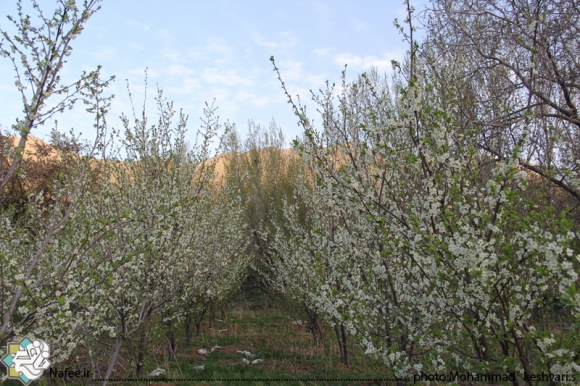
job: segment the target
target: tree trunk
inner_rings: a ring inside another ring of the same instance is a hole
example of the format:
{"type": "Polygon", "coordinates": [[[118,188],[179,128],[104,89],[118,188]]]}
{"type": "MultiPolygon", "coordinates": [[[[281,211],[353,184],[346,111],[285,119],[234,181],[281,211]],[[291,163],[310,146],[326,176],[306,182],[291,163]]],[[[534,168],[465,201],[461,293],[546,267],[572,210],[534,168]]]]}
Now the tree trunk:
{"type": "Polygon", "coordinates": [[[191,345],[193,332],[193,319],[190,313],[187,313],[184,321],[185,331],[186,343],[188,346],[191,345]]]}
{"type": "Polygon", "coordinates": [[[226,315],[225,311],[226,305],[224,304],[222,304],[221,308],[220,306],[221,320],[223,320],[225,323],[226,319],[226,315]]]}
{"type": "Polygon", "coordinates": [[[209,328],[214,328],[215,318],[215,305],[213,305],[210,307],[209,314],[209,328]]]}
{"type": "Polygon", "coordinates": [[[196,335],[200,335],[202,326],[203,319],[207,309],[205,308],[201,311],[195,312],[194,314],[196,331],[196,335]]]}
{"type": "Polygon", "coordinates": [[[106,374],[103,381],[102,386],[106,386],[109,378],[113,370],[117,360],[117,357],[124,340],[123,338],[119,337],[117,341],[113,351],[110,358],[106,374]]]}
{"type": "Polygon", "coordinates": [[[315,311],[310,310],[304,305],[305,310],[308,317],[308,329],[313,336],[313,341],[315,346],[318,347],[322,344],[323,340],[323,334],[318,315],[315,311]]]}
{"type": "Polygon", "coordinates": [[[146,331],[144,328],[141,333],[138,350],[137,362],[136,366],[135,375],[136,378],[141,378],[143,375],[143,367],[144,355],[146,339],[146,331]]]}
{"type": "Polygon", "coordinates": [[[170,359],[176,359],[177,357],[177,345],[175,336],[175,332],[173,327],[173,323],[172,319],[167,321],[167,326],[168,330],[167,330],[166,334],[168,341],[168,355],[170,359]]]}
{"type": "Polygon", "coordinates": [[[348,335],[343,323],[340,323],[340,328],[337,323],[334,328],[337,339],[340,354],[344,365],[349,366],[348,343],[348,335]]]}
{"type": "Polygon", "coordinates": [[[349,362],[348,343],[348,335],[343,323],[341,323],[341,333],[343,344],[343,354],[342,356],[344,365],[349,366],[349,362]]]}

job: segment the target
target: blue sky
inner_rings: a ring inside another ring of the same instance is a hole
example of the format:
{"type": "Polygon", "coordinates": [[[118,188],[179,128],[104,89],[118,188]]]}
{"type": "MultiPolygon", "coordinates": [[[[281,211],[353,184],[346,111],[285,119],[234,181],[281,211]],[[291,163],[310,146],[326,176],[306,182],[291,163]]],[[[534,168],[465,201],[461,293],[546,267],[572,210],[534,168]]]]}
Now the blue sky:
{"type": "MultiPolygon", "coordinates": [[[[301,133],[268,58],[274,56],[291,95],[299,94],[304,102],[310,101],[310,90],[323,88],[326,80],[339,83],[343,65],[348,64],[348,79],[352,78],[372,65],[387,73],[391,71],[391,59],[402,60],[407,47],[393,25],[394,18],[405,19],[405,7],[402,0],[329,1],[185,0],[103,0],[102,9],[90,19],[80,37],[73,42],[73,52],[62,73],[63,79],[73,80],[84,70],[91,70],[100,64],[105,75],[116,75],[116,80],[109,90],[115,97],[109,118],[109,125],[121,129],[120,113],[130,114],[131,110],[126,85],[128,79],[137,109],[143,102],[144,70],[148,68],[149,87],[148,100],[152,102],[156,85],[163,89],[166,97],[189,116],[189,139],[193,140],[200,123],[204,102],[216,99],[220,120],[234,122],[242,134],[246,132],[248,119],[266,126],[273,119],[282,127],[288,142],[301,133]]],[[[0,122],[3,128],[10,127],[21,113],[21,101],[14,85],[14,72],[8,59],[0,58],[0,122]]],[[[72,127],[88,139],[92,137],[92,119],[79,107],[57,117],[60,131],[67,131],[72,127]]],[[[0,26],[10,31],[10,25],[5,15],[16,15],[16,0],[0,0],[0,26]]],[[[38,0],[41,7],[49,13],[55,8],[56,1],[38,0]]],[[[46,125],[37,129],[33,134],[45,139],[52,125],[46,125]]],[[[149,117],[155,116],[154,107],[151,102],[148,106],[149,117]]],[[[315,114],[315,105],[308,103],[311,113],[315,114]]],[[[422,3],[415,2],[415,8],[422,9],[422,3]]]]}

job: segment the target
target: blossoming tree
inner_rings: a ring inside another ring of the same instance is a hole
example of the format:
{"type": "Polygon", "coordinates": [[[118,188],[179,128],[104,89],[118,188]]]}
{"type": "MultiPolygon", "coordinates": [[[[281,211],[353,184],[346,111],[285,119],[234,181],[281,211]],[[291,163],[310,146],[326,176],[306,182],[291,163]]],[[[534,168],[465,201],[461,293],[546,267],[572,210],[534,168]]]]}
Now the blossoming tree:
{"type": "Polygon", "coordinates": [[[278,240],[275,246],[287,274],[279,268],[280,282],[290,276],[327,316],[338,319],[359,340],[368,354],[381,358],[399,376],[424,371],[468,370],[477,373],[516,373],[519,381],[530,382],[524,375],[539,371],[563,374],[578,371],[574,349],[578,335],[569,330],[559,332],[561,339],[551,338],[556,332],[542,326],[534,315],[548,305],[541,300],[565,292],[578,277],[575,267],[578,255],[573,246],[572,222],[564,215],[547,207],[538,212],[535,202],[529,198],[527,186],[533,176],[519,168],[520,148],[515,147],[500,160],[479,147],[480,130],[476,125],[466,128],[459,125],[458,97],[439,87],[437,75],[411,43],[412,48],[405,71],[390,84],[373,72],[362,74],[357,81],[347,85],[343,77],[343,87],[336,104],[332,87],[315,98],[321,112],[322,128],[316,129],[302,106],[291,101],[304,129],[306,140],[295,143],[306,163],[311,164],[314,193],[304,196],[311,204],[312,230],[301,230],[291,207],[286,210],[290,230],[296,238],[310,240],[307,245],[278,240]]]}

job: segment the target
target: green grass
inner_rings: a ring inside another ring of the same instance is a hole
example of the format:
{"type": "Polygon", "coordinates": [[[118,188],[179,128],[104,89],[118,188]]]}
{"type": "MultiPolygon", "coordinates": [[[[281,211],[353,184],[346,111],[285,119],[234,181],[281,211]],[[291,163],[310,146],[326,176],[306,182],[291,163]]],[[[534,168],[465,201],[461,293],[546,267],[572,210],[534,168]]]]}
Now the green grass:
{"type": "Polygon", "coordinates": [[[260,301],[259,297],[252,302],[240,304],[229,312],[225,321],[216,323],[215,330],[228,329],[222,334],[210,331],[205,320],[202,333],[194,338],[190,346],[185,346],[183,327],[178,331],[179,352],[177,360],[170,360],[164,355],[150,356],[146,364],[147,374],[159,367],[167,371],[166,375],[150,385],[163,386],[170,385],[163,379],[170,378],[201,378],[222,379],[222,381],[202,382],[179,382],[170,384],[179,385],[197,384],[204,385],[242,385],[246,384],[281,385],[316,385],[321,384],[344,385],[375,384],[379,383],[357,381],[358,378],[384,378],[388,376],[387,369],[366,357],[355,347],[351,347],[351,365],[347,367],[342,364],[333,332],[327,330],[323,346],[318,347],[314,346],[311,334],[302,327],[292,324],[292,315],[282,307],[264,308],[260,309],[255,303],[260,301]],[[261,363],[249,366],[242,361],[243,356],[237,350],[250,352],[255,355],[248,360],[263,359],[261,363]],[[308,378],[351,379],[353,381],[313,382],[301,380],[308,378]],[[211,349],[214,345],[222,346],[205,357],[196,353],[200,348],[211,349]],[[254,380],[250,382],[238,382],[226,380],[238,378],[254,380]],[[202,365],[205,368],[201,371],[195,368],[202,365]],[[285,379],[281,383],[274,379],[285,379]]]}
{"type": "MultiPolygon", "coordinates": [[[[334,332],[328,328],[322,345],[318,347],[314,345],[312,336],[304,327],[291,323],[298,318],[288,307],[286,303],[265,295],[243,295],[232,301],[224,321],[215,321],[214,330],[228,329],[222,334],[209,329],[207,316],[204,321],[201,333],[194,336],[190,345],[186,345],[183,323],[176,327],[178,351],[176,359],[169,359],[167,349],[167,341],[163,329],[150,332],[144,364],[144,376],[152,380],[141,382],[116,382],[109,385],[137,385],[160,386],[199,385],[360,385],[382,384],[375,382],[362,382],[355,379],[364,378],[387,378],[392,376],[386,367],[366,356],[354,344],[350,349],[350,366],[344,366],[341,360],[334,332]],[[260,363],[249,365],[241,360],[246,357],[237,351],[250,351],[254,356],[248,360],[263,359],[260,363]],[[222,347],[205,356],[198,353],[199,348],[210,349],[216,345],[222,347]],[[157,377],[148,376],[152,371],[159,368],[166,370],[164,375],[157,377]],[[351,379],[343,381],[306,381],[313,378],[322,379],[351,379]],[[168,379],[187,379],[192,378],[198,380],[173,382],[168,379]],[[244,378],[244,382],[232,381],[244,378]],[[201,381],[209,378],[213,381],[201,381]]],[[[135,357],[134,346],[125,346],[121,355],[125,361],[116,368],[113,377],[132,378],[134,367],[130,359],[135,357]]],[[[43,385],[72,384],[59,379],[45,377],[35,384],[43,385]]],[[[5,385],[21,385],[20,381],[7,381],[5,385]]],[[[73,383],[82,384],[78,378],[73,383]]]]}
{"type": "MultiPolygon", "coordinates": [[[[149,385],[153,386],[192,385],[359,385],[381,384],[377,382],[362,382],[355,379],[364,378],[392,378],[392,373],[382,363],[363,354],[360,348],[353,343],[349,348],[351,364],[347,367],[342,364],[334,334],[330,329],[326,329],[323,345],[316,347],[310,333],[303,327],[292,323],[297,317],[282,300],[277,302],[263,295],[255,296],[244,295],[241,299],[233,299],[224,321],[216,321],[215,330],[228,330],[223,333],[218,333],[209,329],[207,316],[200,335],[194,336],[190,345],[186,345],[183,324],[176,326],[178,349],[177,359],[169,359],[167,352],[167,340],[161,323],[156,323],[157,327],[149,336],[145,361],[144,376],[155,381],[139,382],[109,383],[113,385],[149,385]],[[252,359],[262,359],[261,363],[249,365],[242,361],[243,355],[237,351],[249,351],[255,355],[252,359]],[[210,349],[216,345],[222,347],[205,356],[198,353],[199,348],[210,349]],[[158,377],[147,377],[156,368],[165,369],[165,375],[158,377]],[[309,378],[326,379],[352,379],[344,381],[305,381],[309,378]],[[172,382],[167,379],[197,379],[198,380],[172,382]],[[243,379],[247,382],[238,382],[233,379],[243,379]],[[203,371],[197,368],[203,365],[203,371]],[[208,378],[213,381],[201,381],[208,378]]],[[[124,362],[116,367],[114,377],[130,378],[134,368],[135,353],[130,351],[135,347],[126,346],[122,355],[124,362]]],[[[43,385],[69,384],[61,380],[44,377],[38,384],[43,385]]],[[[17,381],[6,381],[6,386],[22,385],[17,381]]],[[[552,323],[555,317],[546,317],[546,323],[552,323]]],[[[79,380],[75,380],[75,384],[81,384],[79,380]]]]}

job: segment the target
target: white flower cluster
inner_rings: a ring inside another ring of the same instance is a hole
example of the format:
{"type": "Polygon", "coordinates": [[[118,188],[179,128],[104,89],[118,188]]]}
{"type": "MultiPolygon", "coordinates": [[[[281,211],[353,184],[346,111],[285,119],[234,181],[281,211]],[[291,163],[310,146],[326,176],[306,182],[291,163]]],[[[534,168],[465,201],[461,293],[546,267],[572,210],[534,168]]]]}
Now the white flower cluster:
{"type": "MultiPolygon", "coordinates": [[[[332,91],[317,99],[325,117],[322,133],[302,121],[309,134],[297,147],[311,171],[296,190],[297,204],[286,206],[284,222],[278,224],[272,243],[273,267],[278,290],[318,311],[332,325],[342,323],[350,333],[357,336],[367,354],[380,358],[399,376],[425,371],[480,368],[491,369],[530,370],[532,357],[536,371],[546,371],[557,362],[569,369],[574,353],[556,342],[539,340],[533,316],[551,294],[561,293],[578,279],[571,245],[576,235],[566,230],[566,223],[549,213],[539,212],[522,197],[524,176],[518,167],[517,153],[503,161],[487,162],[489,156],[477,150],[477,132],[459,132],[455,129],[456,110],[440,105],[423,91],[429,79],[417,76],[414,85],[404,87],[396,81],[394,97],[385,83],[373,71],[345,88],[339,99],[339,108],[333,108],[332,91]],[[307,206],[307,222],[300,215],[300,205],[307,206]]],[[[567,338],[578,343],[578,336],[567,338]]]]}
{"type": "Polygon", "coordinates": [[[32,200],[25,217],[16,221],[9,211],[0,213],[0,265],[2,269],[1,288],[13,290],[2,295],[1,344],[17,335],[32,333],[51,343],[51,362],[57,363],[69,357],[76,347],[82,346],[107,359],[108,365],[100,376],[109,376],[125,344],[148,334],[161,322],[169,331],[188,313],[223,300],[239,283],[247,263],[247,255],[243,253],[246,241],[241,212],[236,201],[227,198],[229,192],[216,186],[213,167],[203,154],[208,143],[190,152],[184,146],[185,117],[181,116],[176,129],[172,125],[173,109],[164,103],[161,94],[157,97],[162,118],[153,128],[146,128],[146,118],[131,128],[126,120],[123,144],[119,150],[128,154],[123,163],[108,159],[96,160],[89,157],[72,157],[68,165],[70,172],[53,195],[54,204],[48,207],[38,198],[32,200]]]}

